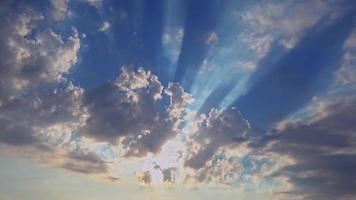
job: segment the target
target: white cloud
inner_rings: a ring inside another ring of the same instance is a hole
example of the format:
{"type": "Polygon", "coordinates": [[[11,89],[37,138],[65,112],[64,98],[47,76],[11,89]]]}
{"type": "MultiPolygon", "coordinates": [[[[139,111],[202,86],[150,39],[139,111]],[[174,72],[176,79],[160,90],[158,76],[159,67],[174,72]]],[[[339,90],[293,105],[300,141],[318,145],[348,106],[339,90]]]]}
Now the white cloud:
{"type": "Polygon", "coordinates": [[[51,0],[52,8],[51,15],[53,19],[58,21],[63,19],[66,18],[69,13],[69,0],[51,0]]]}
{"type": "Polygon", "coordinates": [[[272,42],[278,42],[288,49],[290,49],[294,47],[302,36],[304,36],[305,32],[314,25],[321,19],[331,13],[334,15],[342,14],[343,10],[342,4],[325,1],[284,1],[282,2],[263,2],[258,4],[250,9],[245,11],[241,14],[242,20],[246,25],[246,31],[239,36],[242,38],[251,38],[245,42],[251,45],[251,47],[256,49],[258,55],[264,55],[268,51],[272,42]],[[266,40],[266,36],[269,36],[268,43],[264,42],[264,45],[260,46],[262,40],[266,40]],[[255,48],[259,46],[262,48],[255,48]],[[264,51],[264,54],[260,53],[264,51]]]}
{"type": "Polygon", "coordinates": [[[355,64],[347,64],[345,63],[336,73],[336,86],[339,90],[341,86],[342,87],[349,85],[356,86],[356,58],[354,61],[355,64]]]}
{"type": "Polygon", "coordinates": [[[258,37],[256,37],[252,35],[247,35],[240,38],[242,41],[250,45],[249,46],[249,47],[256,52],[258,59],[260,59],[265,56],[268,52],[271,46],[271,44],[273,40],[272,36],[268,34],[258,37]]]}
{"type": "Polygon", "coordinates": [[[344,48],[349,49],[349,48],[354,49],[356,48],[356,30],[353,31],[353,32],[345,42],[344,44],[344,48]]]}
{"type": "Polygon", "coordinates": [[[205,43],[208,44],[212,44],[218,42],[219,38],[217,34],[214,32],[210,32],[206,34],[205,39],[205,43]]]}
{"type": "Polygon", "coordinates": [[[103,22],[99,29],[99,31],[103,32],[108,30],[111,26],[112,25],[108,22],[106,21],[104,22],[103,22]]]}
{"type": "Polygon", "coordinates": [[[97,8],[100,8],[102,5],[103,4],[103,0],[81,0],[88,3],[93,6],[97,8]]]}
{"type": "Polygon", "coordinates": [[[164,52],[169,59],[172,63],[176,63],[176,62],[178,59],[180,52],[180,50],[184,35],[184,31],[182,27],[178,27],[174,28],[165,28],[162,38],[163,48],[164,48],[164,52]]]}
{"type": "Polygon", "coordinates": [[[162,43],[168,45],[166,44],[173,43],[181,43],[184,35],[184,30],[181,28],[177,28],[175,29],[169,29],[165,30],[165,31],[162,37],[162,43]]]}
{"type": "Polygon", "coordinates": [[[337,91],[341,90],[345,88],[349,88],[353,90],[356,90],[356,30],[354,30],[347,39],[344,43],[343,47],[344,53],[342,60],[341,66],[335,74],[335,79],[334,84],[332,90],[337,91]]]}

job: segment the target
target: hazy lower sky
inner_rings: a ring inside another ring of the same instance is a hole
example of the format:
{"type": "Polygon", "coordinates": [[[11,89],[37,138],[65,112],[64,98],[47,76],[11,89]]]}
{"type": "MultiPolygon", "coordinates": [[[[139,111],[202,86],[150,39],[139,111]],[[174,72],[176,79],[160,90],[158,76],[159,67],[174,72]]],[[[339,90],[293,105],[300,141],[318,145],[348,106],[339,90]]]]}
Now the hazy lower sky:
{"type": "Polygon", "coordinates": [[[356,27],[356,4],[353,0],[267,1],[208,0],[1,0],[0,8],[0,200],[237,200],[356,200],[356,27]]]}

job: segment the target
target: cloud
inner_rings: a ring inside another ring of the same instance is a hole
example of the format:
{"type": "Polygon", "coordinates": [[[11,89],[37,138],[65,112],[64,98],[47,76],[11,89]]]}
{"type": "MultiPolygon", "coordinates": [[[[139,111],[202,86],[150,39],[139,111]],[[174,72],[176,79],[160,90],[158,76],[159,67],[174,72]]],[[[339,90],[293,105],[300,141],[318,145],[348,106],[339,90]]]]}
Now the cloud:
{"type": "Polygon", "coordinates": [[[33,144],[38,142],[37,138],[32,136],[32,134],[33,134],[31,130],[27,129],[27,127],[19,125],[15,125],[11,124],[12,123],[5,119],[3,119],[1,117],[0,121],[1,125],[0,126],[3,131],[2,132],[0,136],[0,140],[1,142],[13,145],[24,145],[33,144]]]}
{"type": "Polygon", "coordinates": [[[138,172],[137,176],[139,180],[140,183],[144,186],[159,186],[163,185],[167,187],[172,187],[176,182],[177,168],[173,167],[163,168],[158,164],[155,162],[152,163],[151,162],[149,167],[148,168],[138,172]]]}
{"type": "MultiPolygon", "coordinates": [[[[333,19],[345,12],[348,6],[341,2],[321,1],[284,1],[282,2],[264,2],[258,3],[243,11],[240,15],[244,29],[238,36],[238,39],[252,50],[255,55],[248,59],[243,61],[242,64],[244,68],[255,69],[259,61],[265,57],[270,56],[269,51],[273,50],[272,46],[280,45],[286,49],[287,51],[294,48],[298,44],[299,40],[309,33],[309,29],[316,25],[321,20],[327,17],[333,19]]],[[[282,52],[274,52],[274,57],[277,57],[282,52]]]]}
{"type": "Polygon", "coordinates": [[[152,180],[151,175],[149,171],[145,171],[143,172],[138,175],[139,181],[143,186],[151,186],[152,182],[152,180]]]}
{"type": "Polygon", "coordinates": [[[242,41],[250,45],[249,46],[249,47],[256,52],[257,56],[259,59],[264,57],[268,52],[270,50],[273,39],[271,35],[267,34],[259,37],[255,37],[251,35],[245,36],[246,37],[241,37],[242,41]]]}
{"type": "Polygon", "coordinates": [[[76,138],[74,133],[77,128],[81,126],[86,118],[86,112],[81,105],[84,91],[70,83],[64,84],[63,88],[54,90],[42,95],[34,94],[30,96],[20,97],[13,99],[0,107],[0,129],[2,130],[0,134],[0,142],[11,146],[6,148],[6,151],[12,151],[11,149],[17,148],[21,153],[42,163],[49,165],[87,174],[99,174],[107,172],[107,164],[102,156],[98,155],[95,149],[94,143],[90,143],[90,148],[86,147],[87,145],[82,138],[76,138]]]}
{"type": "Polygon", "coordinates": [[[189,179],[193,178],[195,180],[199,182],[223,184],[231,185],[232,181],[236,180],[242,173],[242,168],[241,164],[240,157],[230,156],[226,151],[234,149],[240,149],[236,146],[231,146],[229,147],[225,145],[223,148],[219,148],[206,162],[205,165],[200,168],[195,170],[193,173],[189,174],[186,178],[189,179]]]}
{"type": "Polygon", "coordinates": [[[59,166],[62,167],[62,168],[86,174],[96,174],[105,173],[109,170],[105,162],[97,155],[93,152],[73,151],[64,156],[66,157],[65,161],[59,166]]]}
{"type": "Polygon", "coordinates": [[[190,157],[185,163],[185,165],[191,168],[195,169],[199,169],[205,166],[210,159],[216,152],[220,147],[222,147],[233,144],[238,144],[244,142],[246,139],[246,135],[250,127],[248,121],[243,118],[240,113],[236,108],[229,108],[219,113],[217,109],[212,109],[207,117],[200,122],[199,123],[199,129],[196,134],[193,138],[194,143],[200,146],[199,150],[190,157]]]}
{"type": "Polygon", "coordinates": [[[303,199],[323,200],[340,199],[356,195],[354,189],[356,186],[356,174],[353,169],[356,167],[356,154],[355,150],[356,144],[355,136],[356,126],[356,122],[353,116],[356,106],[356,99],[353,95],[352,96],[336,98],[332,101],[329,101],[328,106],[324,107],[325,110],[322,117],[317,117],[312,121],[308,123],[292,122],[283,129],[274,134],[264,137],[256,143],[250,143],[253,147],[259,149],[265,153],[271,152],[278,156],[287,156],[294,160],[293,164],[288,164],[272,173],[271,177],[284,179],[288,183],[292,185],[291,189],[283,192],[290,198],[294,196],[299,196],[303,199]]]}
{"type": "Polygon", "coordinates": [[[81,89],[70,84],[60,90],[55,90],[43,96],[35,96],[19,97],[3,104],[0,108],[1,113],[0,117],[2,133],[1,134],[1,141],[15,145],[30,144],[36,141],[39,142],[39,138],[37,135],[51,127],[60,124],[71,124],[78,123],[81,117],[82,111],[80,107],[81,96],[83,91],[81,89]]]}
{"type": "Polygon", "coordinates": [[[216,43],[219,39],[218,35],[214,32],[210,32],[206,34],[205,37],[205,43],[207,44],[211,44],[216,43]]]}
{"type": "MultiPolygon", "coordinates": [[[[0,145],[10,149],[17,149],[28,156],[47,164],[86,174],[103,174],[108,173],[112,159],[117,159],[119,154],[127,157],[134,156],[143,156],[149,153],[157,153],[165,142],[179,133],[182,127],[184,117],[188,111],[186,107],[192,100],[191,95],[185,92],[179,84],[171,83],[165,88],[154,74],[141,68],[135,70],[129,67],[123,67],[119,76],[114,80],[92,91],[87,91],[67,80],[65,76],[78,61],[78,54],[81,46],[79,34],[76,29],[72,29],[68,37],[64,37],[50,29],[38,30],[37,24],[46,20],[43,16],[28,9],[20,14],[5,18],[0,23],[4,28],[0,30],[1,36],[0,85],[0,145]]],[[[164,171],[165,180],[170,181],[168,171],[164,171]]]]}
{"type": "Polygon", "coordinates": [[[1,48],[1,58],[0,65],[1,69],[0,78],[1,78],[0,85],[1,90],[0,95],[0,101],[6,101],[18,95],[22,90],[37,86],[40,82],[55,83],[62,79],[63,75],[68,72],[71,67],[78,62],[77,55],[80,48],[80,40],[76,31],[70,36],[64,39],[58,34],[49,29],[43,31],[33,35],[33,38],[27,36],[32,33],[35,29],[34,27],[38,21],[43,20],[43,16],[29,11],[15,16],[12,18],[7,18],[1,21],[1,25],[6,28],[1,29],[1,43],[4,44],[1,48]]]}
{"type": "Polygon", "coordinates": [[[106,21],[104,22],[103,22],[99,29],[99,31],[103,32],[108,30],[111,26],[112,25],[108,22],[106,21]]]}
{"type": "Polygon", "coordinates": [[[351,53],[349,52],[344,54],[343,64],[341,68],[336,72],[336,85],[339,86],[343,87],[349,85],[354,86],[356,83],[356,57],[353,57],[351,53]]]}
{"type": "Polygon", "coordinates": [[[163,93],[163,87],[156,76],[147,71],[142,68],[135,70],[128,66],[121,68],[121,73],[115,81],[86,94],[85,101],[85,105],[88,109],[90,117],[87,120],[85,126],[81,128],[80,132],[85,135],[95,138],[101,141],[106,141],[115,144],[120,143],[126,151],[126,156],[141,156],[151,152],[156,153],[166,141],[174,136],[179,132],[182,119],[186,110],[185,106],[190,102],[190,95],[184,92],[182,87],[175,83],[170,83],[163,93]],[[160,104],[163,97],[170,97],[170,103],[166,109],[160,108],[160,104]]]}
{"type": "Polygon", "coordinates": [[[83,0],[81,1],[86,2],[93,6],[97,8],[100,8],[102,5],[103,4],[103,0],[83,0]]]}
{"type": "Polygon", "coordinates": [[[35,30],[36,23],[44,19],[42,15],[35,13],[29,9],[28,10],[11,18],[6,18],[0,22],[4,28],[0,30],[1,35],[0,40],[1,44],[0,75],[0,118],[2,131],[1,136],[1,141],[15,145],[21,145],[39,142],[34,136],[39,127],[47,127],[58,122],[62,122],[69,121],[76,117],[76,109],[77,104],[76,99],[79,98],[82,91],[71,84],[64,83],[62,89],[52,89],[63,79],[63,75],[77,62],[77,56],[80,46],[80,40],[76,31],[70,36],[64,40],[61,36],[48,29],[44,31],[33,34],[33,37],[26,37],[35,30]],[[35,89],[41,86],[43,90],[47,90],[48,94],[41,94],[35,89]]]}
{"type": "Polygon", "coordinates": [[[69,0],[51,0],[52,9],[51,13],[51,17],[56,21],[63,20],[68,16],[69,12],[69,0]]]}
{"type": "Polygon", "coordinates": [[[168,185],[174,184],[175,182],[176,176],[175,178],[176,174],[176,169],[174,168],[166,168],[168,169],[163,169],[162,172],[163,178],[163,182],[168,185]]]}
{"type": "Polygon", "coordinates": [[[337,72],[335,74],[335,79],[334,90],[338,90],[343,89],[346,87],[351,87],[351,89],[355,89],[356,81],[356,31],[354,28],[353,32],[344,43],[343,47],[344,53],[342,61],[341,66],[337,72]]]}
{"type": "Polygon", "coordinates": [[[184,33],[184,32],[183,28],[179,27],[181,28],[169,29],[167,27],[162,37],[162,43],[166,45],[168,45],[174,43],[181,43],[183,39],[184,33]]]}
{"type": "Polygon", "coordinates": [[[294,112],[311,100],[316,93],[324,90],[331,83],[326,80],[332,78],[333,74],[337,69],[342,58],[343,51],[342,46],[351,33],[353,28],[353,12],[346,12],[341,16],[331,20],[330,18],[323,20],[310,30],[309,34],[300,39],[297,45],[282,56],[271,55],[259,63],[257,70],[248,80],[248,88],[246,94],[236,99],[233,105],[237,105],[243,114],[247,117],[254,127],[265,128],[279,120],[294,112]],[[323,48],[321,44],[325,45],[323,48]]]}
{"type": "Polygon", "coordinates": [[[85,108],[81,107],[84,90],[64,78],[65,74],[77,63],[80,46],[79,33],[74,28],[68,37],[64,38],[50,29],[39,30],[37,25],[46,19],[40,14],[35,12],[29,7],[16,14],[11,14],[1,20],[0,41],[1,45],[0,74],[0,141],[6,151],[18,151],[44,163],[77,171],[97,173],[104,170],[104,163],[84,158],[90,151],[85,151],[81,157],[79,151],[83,151],[84,147],[78,147],[75,141],[71,141],[71,133],[81,125],[86,116],[85,108]],[[72,155],[76,152],[76,156],[72,155]]]}
{"type": "Polygon", "coordinates": [[[341,14],[344,8],[342,3],[335,3],[327,1],[299,2],[301,1],[283,1],[285,2],[274,3],[268,2],[257,4],[251,9],[244,11],[241,15],[243,21],[248,25],[257,41],[259,36],[264,37],[272,33],[278,38],[272,38],[278,40],[287,48],[292,48],[305,33],[306,30],[316,24],[319,20],[328,15],[336,15],[341,14]]]}

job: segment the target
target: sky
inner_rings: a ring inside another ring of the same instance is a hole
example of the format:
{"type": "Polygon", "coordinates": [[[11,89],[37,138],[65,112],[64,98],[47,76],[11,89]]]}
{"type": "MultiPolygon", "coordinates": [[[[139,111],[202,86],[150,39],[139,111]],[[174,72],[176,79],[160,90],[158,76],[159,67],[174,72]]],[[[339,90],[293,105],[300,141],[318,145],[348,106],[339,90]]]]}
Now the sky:
{"type": "Polygon", "coordinates": [[[0,200],[232,200],[356,200],[356,2],[352,0],[268,0],[264,1],[214,0],[1,0],[0,8],[0,200]]]}

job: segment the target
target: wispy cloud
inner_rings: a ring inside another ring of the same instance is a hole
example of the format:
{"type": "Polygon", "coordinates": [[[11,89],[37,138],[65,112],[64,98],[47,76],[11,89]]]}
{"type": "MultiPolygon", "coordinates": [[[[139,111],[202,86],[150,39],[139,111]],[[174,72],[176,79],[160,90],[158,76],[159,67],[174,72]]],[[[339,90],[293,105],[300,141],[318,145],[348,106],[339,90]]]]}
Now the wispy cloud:
{"type": "Polygon", "coordinates": [[[108,30],[111,26],[112,25],[108,22],[106,21],[102,23],[99,29],[99,31],[103,32],[108,30]]]}

